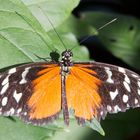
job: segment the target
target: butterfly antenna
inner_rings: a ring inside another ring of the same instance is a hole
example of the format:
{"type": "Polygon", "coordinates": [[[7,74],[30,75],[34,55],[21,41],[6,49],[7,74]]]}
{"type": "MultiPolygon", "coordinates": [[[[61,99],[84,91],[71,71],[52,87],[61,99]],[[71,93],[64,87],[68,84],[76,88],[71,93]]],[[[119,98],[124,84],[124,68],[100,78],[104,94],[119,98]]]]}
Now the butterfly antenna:
{"type": "Polygon", "coordinates": [[[118,19],[116,18],[114,19],[102,26],[97,29],[98,31],[102,29],[112,23],[116,21],[118,19]]]}
{"type": "Polygon", "coordinates": [[[48,20],[56,34],[60,40],[60,41],[66,50],[66,46],[62,40],[60,36],[56,30],[52,23],[48,17],[47,15],[48,20]]]}
{"type": "MultiPolygon", "coordinates": [[[[108,22],[102,26],[97,29],[98,32],[100,30],[112,23],[116,21],[118,19],[116,18],[108,22]]],[[[80,44],[87,40],[87,39],[91,37],[92,36],[88,36],[81,41],[80,41],[79,45],[80,44]]]]}
{"type": "Polygon", "coordinates": [[[58,33],[55,28],[53,24],[47,14],[48,13],[44,13],[44,12],[39,6],[40,9],[46,17],[47,17],[48,21],[52,27],[54,31],[58,37],[61,43],[64,47],[66,50],[66,46],[58,33]]]}

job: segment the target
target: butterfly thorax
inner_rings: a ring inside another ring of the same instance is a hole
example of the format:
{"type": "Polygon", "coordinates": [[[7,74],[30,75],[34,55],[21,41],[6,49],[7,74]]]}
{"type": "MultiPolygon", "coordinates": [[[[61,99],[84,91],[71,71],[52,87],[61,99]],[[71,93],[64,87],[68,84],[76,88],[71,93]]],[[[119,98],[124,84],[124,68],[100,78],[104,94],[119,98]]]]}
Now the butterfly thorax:
{"type": "Polygon", "coordinates": [[[64,50],[66,51],[62,52],[61,56],[62,55],[61,63],[60,61],[61,69],[62,73],[67,74],[69,74],[70,70],[70,68],[73,64],[72,60],[73,52],[72,54],[71,50],[64,50]]]}

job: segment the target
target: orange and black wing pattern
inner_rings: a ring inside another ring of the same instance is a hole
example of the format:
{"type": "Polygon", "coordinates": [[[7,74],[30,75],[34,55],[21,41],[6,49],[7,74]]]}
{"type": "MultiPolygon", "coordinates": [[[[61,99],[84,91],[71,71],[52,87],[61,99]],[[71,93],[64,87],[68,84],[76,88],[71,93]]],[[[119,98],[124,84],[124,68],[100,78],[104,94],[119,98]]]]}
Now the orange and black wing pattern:
{"type": "Polygon", "coordinates": [[[32,64],[28,64],[14,68],[11,69],[1,75],[0,76],[0,112],[2,115],[9,116],[19,116],[24,120],[27,122],[30,122],[36,125],[46,124],[46,123],[51,121],[57,118],[59,113],[61,112],[61,83],[60,66],[57,65],[59,64],[45,63],[30,63],[32,64]]]}
{"type": "Polygon", "coordinates": [[[70,108],[74,110],[76,118],[77,118],[78,122],[82,124],[87,120],[91,121],[94,117],[99,120],[105,117],[107,113],[107,112],[112,113],[116,113],[120,111],[123,112],[130,108],[130,107],[134,108],[140,106],[140,76],[137,74],[129,70],[116,66],[102,63],[94,62],[89,62],[87,63],[74,63],[73,67],[71,67],[71,69],[70,73],[67,77],[66,84],[66,91],[68,103],[68,107],[70,110],[70,108]]]}
{"type": "Polygon", "coordinates": [[[124,112],[128,108],[132,107],[132,108],[140,106],[140,76],[137,74],[124,68],[107,64],[95,62],[79,63],[74,63],[69,60],[69,55],[65,54],[66,57],[62,59],[62,61],[58,63],[51,63],[44,62],[36,63],[32,63],[13,68],[4,73],[0,74],[0,114],[6,116],[18,116],[22,118],[25,122],[31,123],[35,125],[42,125],[57,119],[60,113],[63,112],[64,118],[64,122],[69,125],[69,114],[70,110],[73,110],[75,118],[76,118],[79,124],[83,124],[87,121],[91,121],[94,117],[99,120],[106,116],[107,112],[112,113],[116,113],[120,111],[124,112]]]}

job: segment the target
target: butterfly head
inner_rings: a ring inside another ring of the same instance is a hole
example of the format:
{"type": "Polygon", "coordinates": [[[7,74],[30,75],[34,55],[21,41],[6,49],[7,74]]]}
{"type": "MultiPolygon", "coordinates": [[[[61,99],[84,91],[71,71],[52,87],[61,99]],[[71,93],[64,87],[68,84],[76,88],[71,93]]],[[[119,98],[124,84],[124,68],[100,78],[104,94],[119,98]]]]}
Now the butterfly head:
{"type": "Polygon", "coordinates": [[[62,55],[62,61],[61,61],[63,65],[68,66],[72,65],[71,64],[71,62],[73,55],[73,54],[71,50],[67,50],[63,51],[61,55],[62,55]]]}

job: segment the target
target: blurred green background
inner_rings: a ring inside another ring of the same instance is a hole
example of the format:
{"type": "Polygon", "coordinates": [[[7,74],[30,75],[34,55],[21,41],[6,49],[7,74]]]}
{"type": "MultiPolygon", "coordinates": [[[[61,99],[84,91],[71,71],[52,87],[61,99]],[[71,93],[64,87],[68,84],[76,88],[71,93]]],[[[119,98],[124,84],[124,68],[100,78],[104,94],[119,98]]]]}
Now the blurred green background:
{"type": "MultiPolygon", "coordinates": [[[[74,61],[87,61],[92,60],[123,66],[140,74],[140,23],[139,16],[140,18],[138,3],[137,1],[123,0],[59,0],[0,0],[0,67],[2,71],[13,65],[30,62],[44,61],[42,58],[50,57],[50,52],[55,51],[60,53],[66,49],[75,48],[73,49],[74,57],[74,61]],[[97,29],[114,19],[115,17],[118,20],[100,30],[97,29]],[[53,29],[55,28],[66,46],[64,46],[53,29]],[[53,25],[53,27],[48,20],[48,18],[53,25]],[[86,37],[87,39],[83,41],[86,37]]],[[[69,139],[74,140],[117,140],[123,140],[140,139],[140,109],[131,109],[124,113],[113,114],[107,115],[106,119],[101,121],[101,125],[106,133],[104,137],[97,132],[102,133],[102,129],[98,123],[94,122],[92,123],[97,125],[93,128],[92,124],[90,127],[79,127],[72,117],[70,127],[66,127],[63,123],[63,119],[61,118],[57,121],[47,126],[39,127],[25,124],[16,118],[0,117],[0,140],[60,140],[58,139],[65,140],[69,139]],[[97,130],[99,132],[94,131],[93,129],[97,130]]]]}

